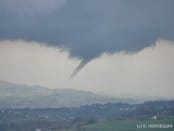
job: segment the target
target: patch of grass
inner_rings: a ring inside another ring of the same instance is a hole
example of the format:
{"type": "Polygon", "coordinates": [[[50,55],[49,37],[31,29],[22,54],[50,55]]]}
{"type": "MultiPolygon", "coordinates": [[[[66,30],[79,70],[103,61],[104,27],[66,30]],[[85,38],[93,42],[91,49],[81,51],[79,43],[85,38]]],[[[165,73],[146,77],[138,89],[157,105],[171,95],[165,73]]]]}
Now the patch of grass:
{"type": "Polygon", "coordinates": [[[169,124],[173,126],[174,126],[174,120],[148,120],[144,121],[136,120],[109,120],[107,121],[99,122],[95,124],[92,124],[84,126],[83,129],[85,131],[173,131],[174,129],[174,128],[153,128],[147,126],[150,124],[154,124],[158,125],[161,124],[165,125],[169,124]],[[137,126],[138,124],[140,127],[138,129],[137,126]],[[142,126],[145,125],[143,126],[145,126],[144,128],[140,126],[142,126]]]}

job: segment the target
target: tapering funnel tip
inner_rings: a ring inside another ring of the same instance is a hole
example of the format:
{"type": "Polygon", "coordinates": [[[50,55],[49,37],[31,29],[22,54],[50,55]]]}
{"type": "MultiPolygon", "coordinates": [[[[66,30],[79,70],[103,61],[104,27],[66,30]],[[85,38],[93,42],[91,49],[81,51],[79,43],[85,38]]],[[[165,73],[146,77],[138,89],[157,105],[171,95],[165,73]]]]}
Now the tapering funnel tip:
{"type": "Polygon", "coordinates": [[[70,77],[70,78],[74,78],[78,73],[90,60],[82,60],[80,63],[75,69],[72,73],[70,77]]]}

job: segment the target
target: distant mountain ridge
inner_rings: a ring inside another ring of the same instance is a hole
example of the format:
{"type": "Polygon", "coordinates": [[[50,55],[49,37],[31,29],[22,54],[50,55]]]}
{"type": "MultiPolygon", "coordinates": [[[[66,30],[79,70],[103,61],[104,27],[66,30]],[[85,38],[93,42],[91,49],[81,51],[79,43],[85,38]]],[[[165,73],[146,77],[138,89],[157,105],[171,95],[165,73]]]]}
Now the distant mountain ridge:
{"type": "Polygon", "coordinates": [[[49,89],[44,87],[38,86],[30,86],[19,84],[15,84],[3,81],[0,81],[0,108],[48,108],[69,107],[73,107],[85,105],[95,104],[97,103],[102,104],[110,102],[118,102],[121,100],[113,98],[95,94],[90,92],[70,89],[49,89]]]}

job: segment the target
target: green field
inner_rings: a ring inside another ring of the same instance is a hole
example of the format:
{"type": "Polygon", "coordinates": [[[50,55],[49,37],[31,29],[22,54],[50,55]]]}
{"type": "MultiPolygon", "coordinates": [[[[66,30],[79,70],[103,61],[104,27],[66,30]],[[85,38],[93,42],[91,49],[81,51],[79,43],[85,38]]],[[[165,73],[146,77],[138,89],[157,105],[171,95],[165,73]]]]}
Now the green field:
{"type": "Polygon", "coordinates": [[[174,128],[172,127],[171,129],[171,125],[172,126],[174,126],[174,120],[150,120],[146,121],[130,120],[110,120],[106,121],[98,122],[96,124],[92,124],[84,126],[82,130],[85,131],[174,131],[174,128]],[[163,127],[159,127],[160,125],[160,123],[163,127]],[[170,127],[164,127],[165,126],[169,126],[170,127]],[[144,124],[144,128],[142,127],[144,124]],[[136,127],[138,126],[139,128],[136,127]],[[156,126],[158,127],[153,127],[156,126]]]}

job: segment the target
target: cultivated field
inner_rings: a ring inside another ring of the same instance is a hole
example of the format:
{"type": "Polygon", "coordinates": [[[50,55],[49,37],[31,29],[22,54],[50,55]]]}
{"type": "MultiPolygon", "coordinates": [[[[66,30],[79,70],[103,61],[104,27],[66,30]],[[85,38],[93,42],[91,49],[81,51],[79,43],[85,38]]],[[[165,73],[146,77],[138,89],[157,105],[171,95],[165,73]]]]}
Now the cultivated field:
{"type": "Polygon", "coordinates": [[[99,123],[84,126],[83,129],[85,131],[174,131],[174,128],[172,127],[170,127],[174,125],[174,120],[151,120],[147,121],[133,120],[110,120],[106,121],[98,122],[99,123]],[[160,127],[158,127],[158,126],[162,126],[160,127]],[[167,126],[169,127],[164,127],[167,126]]]}

